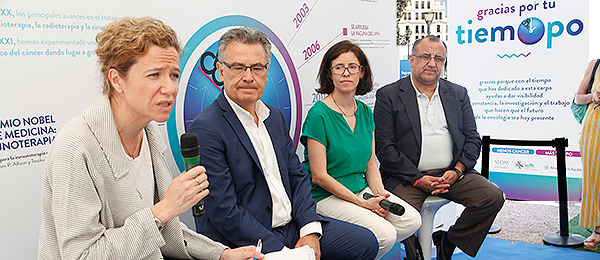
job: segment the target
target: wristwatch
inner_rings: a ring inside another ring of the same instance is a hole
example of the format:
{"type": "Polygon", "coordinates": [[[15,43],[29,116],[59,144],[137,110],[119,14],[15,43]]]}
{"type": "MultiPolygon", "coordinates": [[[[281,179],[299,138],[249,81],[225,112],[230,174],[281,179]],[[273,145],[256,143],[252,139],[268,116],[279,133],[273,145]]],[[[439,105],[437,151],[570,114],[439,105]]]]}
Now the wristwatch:
{"type": "Polygon", "coordinates": [[[458,179],[456,180],[460,180],[464,177],[464,173],[460,170],[456,168],[453,168],[452,170],[457,173],[458,179]]]}
{"type": "Polygon", "coordinates": [[[154,217],[154,220],[157,227],[159,231],[163,228],[163,225],[161,221],[156,217],[154,217]]]}

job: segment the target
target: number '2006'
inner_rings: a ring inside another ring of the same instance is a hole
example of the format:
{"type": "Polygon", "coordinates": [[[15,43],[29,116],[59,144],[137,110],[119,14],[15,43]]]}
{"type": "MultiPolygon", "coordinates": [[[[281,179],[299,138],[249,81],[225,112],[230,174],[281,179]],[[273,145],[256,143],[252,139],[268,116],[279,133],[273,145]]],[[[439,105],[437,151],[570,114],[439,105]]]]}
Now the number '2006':
{"type": "Polygon", "coordinates": [[[304,50],[303,49],[303,53],[306,61],[308,59],[320,49],[320,46],[317,39],[315,42],[315,43],[312,44],[304,50]]]}

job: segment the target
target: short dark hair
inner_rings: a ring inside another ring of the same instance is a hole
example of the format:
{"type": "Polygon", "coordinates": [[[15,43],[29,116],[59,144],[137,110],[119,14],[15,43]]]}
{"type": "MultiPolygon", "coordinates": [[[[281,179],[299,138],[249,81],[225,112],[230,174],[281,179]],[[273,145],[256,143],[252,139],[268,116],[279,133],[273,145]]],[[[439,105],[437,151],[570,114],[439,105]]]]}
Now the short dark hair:
{"type": "Polygon", "coordinates": [[[347,40],[345,40],[335,44],[325,53],[318,72],[317,79],[321,87],[315,90],[319,93],[328,94],[333,93],[334,85],[331,76],[331,62],[337,58],[342,54],[348,52],[353,52],[357,57],[362,68],[363,76],[358,83],[355,95],[365,95],[373,89],[373,77],[368,59],[359,46],[347,40]]]}
{"type": "Polygon", "coordinates": [[[413,55],[417,55],[416,50],[417,46],[425,39],[426,39],[432,42],[438,42],[442,43],[442,44],[446,50],[446,55],[447,53],[447,47],[445,43],[438,37],[433,35],[429,35],[427,36],[416,40],[411,50],[413,55]]]}

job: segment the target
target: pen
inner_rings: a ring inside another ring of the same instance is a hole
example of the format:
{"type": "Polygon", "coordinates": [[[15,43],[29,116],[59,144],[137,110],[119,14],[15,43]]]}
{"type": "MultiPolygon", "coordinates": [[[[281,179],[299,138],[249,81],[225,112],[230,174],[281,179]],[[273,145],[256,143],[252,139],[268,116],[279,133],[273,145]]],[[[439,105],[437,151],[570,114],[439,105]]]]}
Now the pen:
{"type": "MultiPolygon", "coordinates": [[[[262,242],[260,238],[257,243],[256,249],[256,253],[257,252],[261,253],[262,247],[262,242]]],[[[252,258],[253,260],[257,260],[256,258],[252,258]]]]}

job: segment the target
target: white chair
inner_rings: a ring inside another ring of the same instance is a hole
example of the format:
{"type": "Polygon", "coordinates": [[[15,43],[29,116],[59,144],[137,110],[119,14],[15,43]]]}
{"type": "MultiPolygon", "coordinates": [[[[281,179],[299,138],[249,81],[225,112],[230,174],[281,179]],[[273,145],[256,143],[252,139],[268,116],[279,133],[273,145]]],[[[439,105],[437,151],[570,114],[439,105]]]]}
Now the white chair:
{"type": "Polygon", "coordinates": [[[428,196],[424,202],[421,208],[420,215],[421,213],[422,223],[421,227],[417,230],[417,235],[419,243],[422,249],[424,260],[430,260],[431,258],[433,224],[435,215],[439,208],[451,201],[441,197],[435,196],[428,196]]]}

